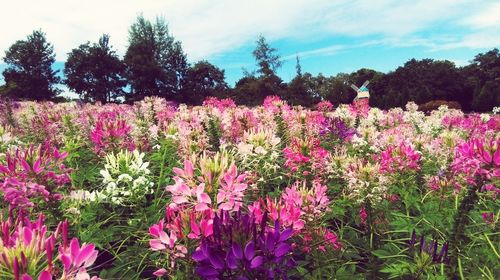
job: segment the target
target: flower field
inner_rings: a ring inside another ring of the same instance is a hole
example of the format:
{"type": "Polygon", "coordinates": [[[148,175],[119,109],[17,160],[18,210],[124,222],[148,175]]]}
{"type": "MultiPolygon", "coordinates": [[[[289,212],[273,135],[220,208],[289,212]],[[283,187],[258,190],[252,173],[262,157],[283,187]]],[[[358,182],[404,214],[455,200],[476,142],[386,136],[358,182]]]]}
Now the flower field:
{"type": "Polygon", "coordinates": [[[208,98],[202,106],[175,105],[159,98],[148,98],[132,105],[63,103],[0,102],[0,279],[28,280],[71,279],[393,279],[500,279],[500,261],[499,204],[496,198],[500,191],[500,114],[467,114],[444,106],[426,115],[413,103],[387,111],[371,108],[366,104],[334,106],[323,101],[313,109],[289,106],[277,97],[267,97],[261,107],[236,106],[231,99],[208,98]]]}

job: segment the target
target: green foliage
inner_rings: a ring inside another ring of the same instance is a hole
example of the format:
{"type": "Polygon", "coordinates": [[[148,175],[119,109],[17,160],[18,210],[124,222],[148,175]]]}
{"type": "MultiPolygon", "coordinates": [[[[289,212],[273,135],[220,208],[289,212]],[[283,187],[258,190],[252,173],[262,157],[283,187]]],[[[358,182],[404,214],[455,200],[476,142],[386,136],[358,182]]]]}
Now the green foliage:
{"type": "Polygon", "coordinates": [[[466,81],[466,85],[469,91],[472,92],[472,108],[477,111],[491,111],[492,108],[500,105],[500,95],[498,94],[500,89],[500,81],[498,78],[500,75],[500,54],[499,49],[495,48],[487,52],[476,55],[471,64],[462,69],[462,75],[466,81]]]}
{"type": "Polygon", "coordinates": [[[178,41],[169,33],[168,26],[163,19],[159,18],[153,23],[141,16],[139,16],[134,24],[130,27],[129,34],[129,45],[124,58],[127,69],[127,78],[131,88],[130,100],[139,100],[147,96],[158,96],[173,100],[180,100],[180,94],[188,68],[187,58],[182,49],[181,43],[178,41]]]}
{"type": "Polygon", "coordinates": [[[208,119],[208,123],[205,124],[205,128],[207,132],[209,139],[210,150],[216,152],[220,151],[220,146],[222,135],[222,131],[221,124],[219,119],[213,116],[208,119]]]}
{"type": "Polygon", "coordinates": [[[205,98],[210,96],[225,97],[229,88],[225,80],[224,71],[206,61],[199,61],[187,70],[187,72],[184,87],[183,85],[182,101],[188,104],[201,105],[205,98]]]}
{"type": "MultiPolygon", "coordinates": [[[[103,252],[100,256],[100,276],[107,279],[143,279],[151,274],[155,266],[156,254],[149,249],[148,229],[151,224],[155,223],[162,218],[164,207],[167,202],[164,191],[164,187],[171,182],[173,166],[178,166],[177,141],[172,138],[160,138],[157,146],[145,158],[150,162],[151,170],[150,177],[154,182],[154,194],[146,195],[144,200],[137,200],[136,204],[119,205],[102,201],[84,201],[68,199],[64,201],[65,215],[73,225],[72,228],[77,232],[80,239],[85,242],[92,242],[103,252]]],[[[70,153],[69,163],[77,169],[73,176],[73,182],[81,189],[91,190],[101,186],[102,178],[98,171],[104,164],[100,162],[89,164],[85,155],[94,153],[76,149],[70,153]],[[85,166],[96,166],[91,169],[85,166]]]]}
{"type": "Polygon", "coordinates": [[[88,42],[71,51],[65,64],[64,73],[66,77],[65,84],[72,90],[79,94],[81,99],[85,101],[99,101],[103,103],[114,101],[124,94],[123,89],[127,82],[122,78],[125,69],[123,64],[109,44],[109,36],[105,34],[100,38],[98,43],[91,44],[88,42]]]}
{"type": "Polygon", "coordinates": [[[282,114],[284,114],[280,111],[279,113],[275,115],[275,120],[277,128],[276,132],[276,136],[280,138],[280,144],[281,150],[285,148],[290,142],[290,137],[287,124],[284,120],[282,114]]]}
{"type": "Polygon", "coordinates": [[[280,60],[280,56],[276,53],[277,49],[274,48],[269,45],[264,37],[261,34],[258,38],[256,42],[257,46],[252,53],[256,60],[258,68],[257,72],[265,76],[270,76],[276,74],[276,70],[282,66],[282,61],[280,60]]]}
{"type": "Polygon", "coordinates": [[[412,101],[419,104],[425,103],[437,99],[441,100],[456,101],[460,103],[464,109],[466,109],[468,97],[459,71],[452,62],[446,60],[442,61],[435,61],[431,59],[425,59],[421,60],[411,59],[404,64],[404,66],[399,67],[394,71],[373,80],[370,84],[370,94],[371,92],[370,104],[385,109],[396,107],[403,107],[407,102],[412,101]]]}
{"type": "Polygon", "coordinates": [[[44,100],[52,100],[60,91],[54,86],[61,81],[57,75],[57,71],[53,71],[51,67],[55,60],[55,56],[53,46],[47,41],[46,36],[40,29],[27,36],[26,40],[20,40],[13,44],[5,53],[4,62],[8,65],[3,74],[6,85],[2,90],[2,94],[15,99],[44,100]]]}
{"type": "Polygon", "coordinates": [[[294,105],[300,105],[308,107],[311,107],[317,103],[321,100],[320,96],[315,91],[311,89],[310,80],[312,76],[308,73],[304,76],[301,72],[301,68],[298,56],[297,57],[297,63],[296,67],[297,71],[297,74],[294,79],[291,80],[289,84],[288,89],[283,97],[284,100],[288,101],[289,104],[294,105]]]}

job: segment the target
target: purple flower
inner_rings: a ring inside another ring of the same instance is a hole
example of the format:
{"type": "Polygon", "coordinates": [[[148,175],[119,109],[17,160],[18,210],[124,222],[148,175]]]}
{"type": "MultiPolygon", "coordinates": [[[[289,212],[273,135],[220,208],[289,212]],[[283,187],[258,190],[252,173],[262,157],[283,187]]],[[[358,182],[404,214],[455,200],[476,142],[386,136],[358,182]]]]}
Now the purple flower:
{"type": "MultiPolygon", "coordinates": [[[[432,256],[433,262],[437,264],[440,263],[448,263],[448,246],[449,248],[448,242],[445,242],[441,248],[441,249],[438,255],[438,247],[439,245],[437,240],[433,240],[426,245],[426,241],[425,236],[422,235],[420,239],[418,251],[417,253],[421,255],[426,254],[432,256]]],[[[416,244],[417,236],[414,230],[412,236],[408,242],[410,251],[411,252],[413,251],[416,244]]]]}
{"type": "Polygon", "coordinates": [[[356,129],[348,127],[344,122],[344,121],[339,118],[326,118],[323,122],[320,131],[320,135],[324,137],[329,137],[343,141],[349,140],[352,136],[356,134],[356,129]]]}
{"type": "Polygon", "coordinates": [[[292,249],[290,238],[293,232],[292,228],[282,230],[278,221],[274,221],[274,228],[267,224],[268,217],[265,213],[261,222],[257,223],[253,216],[237,212],[231,215],[226,211],[214,216],[214,234],[208,237],[202,237],[200,246],[192,255],[193,260],[197,262],[196,273],[204,279],[263,279],[286,278],[288,270],[295,265],[291,255],[292,249]]]}

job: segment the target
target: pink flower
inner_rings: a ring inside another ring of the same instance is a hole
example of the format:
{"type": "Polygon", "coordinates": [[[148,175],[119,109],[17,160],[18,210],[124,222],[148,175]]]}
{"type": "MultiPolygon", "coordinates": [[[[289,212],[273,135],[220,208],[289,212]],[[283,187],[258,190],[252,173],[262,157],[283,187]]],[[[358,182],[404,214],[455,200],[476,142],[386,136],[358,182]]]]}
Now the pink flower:
{"type": "Polygon", "coordinates": [[[482,217],[483,221],[487,224],[493,224],[495,219],[495,214],[493,213],[482,213],[482,217]]]}
{"type": "MultiPolygon", "coordinates": [[[[178,238],[176,233],[181,233],[182,227],[179,223],[180,222],[177,216],[175,219],[170,220],[170,224],[165,224],[163,219],[160,223],[152,225],[149,230],[150,235],[155,238],[149,241],[151,250],[156,251],[166,251],[170,252],[170,266],[174,268],[176,259],[180,257],[184,257],[187,253],[187,248],[181,244],[177,244],[178,238]],[[169,228],[170,234],[164,231],[165,228],[169,228]]],[[[170,215],[175,213],[171,213],[170,215]]]]}
{"type": "Polygon", "coordinates": [[[119,119],[116,114],[109,115],[107,111],[99,114],[93,130],[91,131],[90,138],[94,145],[95,151],[99,153],[107,151],[114,151],[120,149],[124,149],[133,150],[135,146],[131,137],[130,133],[132,129],[126,122],[124,119],[119,119]]]}
{"type": "Polygon", "coordinates": [[[77,276],[80,275],[84,276],[89,274],[86,274],[86,269],[94,263],[97,257],[98,253],[93,244],[82,244],[81,248],[77,238],[73,238],[70,243],[69,247],[65,251],[61,246],[58,253],[60,253],[59,258],[63,264],[64,268],[64,275],[70,275],[76,272],[77,276]]]}
{"type": "Polygon", "coordinates": [[[325,100],[320,102],[316,105],[316,109],[319,111],[326,112],[332,111],[334,108],[333,104],[329,101],[325,100]]]}
{"type": "Polygon", "coordinates": [[[53,200],[54,201],[60,200],[61,195],[54,191],[71,181],[69,175],[72,169],[66,168],[63,162],[68,153],[60,153],[58,149],[46,143],[37,147],[31,146],[24,150],[17,149],[15,153],[6,153],[6,165],[0,164],[0,190],[3,194],[4,200],[9,203],[11,207],[20,208],[33,207],[35,199],[41,199],[45,201],[53,200]]]}
{"type": "Polygon", "coordinates": [[[12,268],[11,272],[14,279],[32,279],[31,275],[27,274],[28,267],[33,268],[41,268],[45,269],[38,275],[38,280],[47,280],[56,277],[59,279],[99,279],[95,277],[91,278],[86,271],[89,266],[93,264],[97,256],[97,252],[94,248],[94,244],[87,244],[80,247],[75,237],[68,248],[64,243],[67,238],[67,231],[63,229],[67,226],[67,222],[59,223],[56,232],[49,234],[45,225],[43,216],[41,214],[36,221],[31,221],[26,218],[28,217],[20,216],[13,225],[10,220],[4,221],[0,221],[0,227],[2,231],[0,251],[0,266],[6,268],[12,268]],[[59,255],[57,259],[62,263],[63,271],[60,271],[54,263],[53,255],[56,245],[59,245],[59,255]],[[60,239],[61,230],[62,230],[63,244],[57,244],[60,239]],[[44,267],[37,267],[41,265],[44,267]]]}
{"type": "Polygon", "coordinates": [[[157,270],[152,274],[158,277],[162,277],[167,271],[166,269],[162,268],[157,270]]]}
{"type": "Polygon", "coordinates": [[[188,238],[194,239],[198,239],[200,236],[207,237],[213,234],[213,219],[210,217],[202,217],[200,222],[198,224],[197,222],[197,218],[195,214],[196,213],[191,213],[190,220],[191,231],[188,235],[188,238]]]}
{"type": "Polygon", "coordinates": [[[362,226],[363,225],[366,225],[368,215],[364,206],[363,205],[360,209],[359,213],[359,217],[361,221],[362,226]]]}
{"type": "Polygon", "coordinates": [[[220,210],[231,211],[238,211],[241,205],[243,200],[244,194],[243,192],[247,189],[247,184],[244,182],[247,175],[243,174],[238,175],[238,171],[234,163],[233,163],[222,177],[219,190],[217,196],[217,202],[220,210]]]}
{"type": "Polygon", "coordinates": [[[223,112],[228,109],[231,108],[235,108],[236,106],[235,102],[230,98],[223,99],[219,99],[216,97],[208,97],[203,101],[203,106],[216,108],[220,111],[223,112]]]}
{"type": "Polygon", "coordinates": [[[488,181],[494,178],[500,178],[500,138],[495,139],[473,139],[458,145],[455,149],[455,157],[451,165],[452,171],[457,175],[461,174],[465,176],[466,183],[475,184],[475,177],[479,176],[488,181]]]}
{"type": "Polygon", "coordinates": [[[412,170],[420,170],[419,162],[421,157],[421,155],[413,149],[411,145],[408,145],[402,142],[397,146],[388,146],[385,151],[384,150],[376,160],[379,160],[381,165],[380,170],[383,172],[387,173],[402,172],[412,170]]]}
{"type": "MultiPolygon", "coordinates": [[[[149,241],[150,246],[152,250],[156,251],[161,250],[165,250],[167,247],[171,249],[175,247],[175,243],[177,240],[177,236],[174,231],[171,231],[169,236],[163,229],[157,231],[157,235],[155,234],[151,234],[157,239],[153,239],[149,241]]],[[[150,229],[150,234],[151,232],[151,227],[150,229]]]]}

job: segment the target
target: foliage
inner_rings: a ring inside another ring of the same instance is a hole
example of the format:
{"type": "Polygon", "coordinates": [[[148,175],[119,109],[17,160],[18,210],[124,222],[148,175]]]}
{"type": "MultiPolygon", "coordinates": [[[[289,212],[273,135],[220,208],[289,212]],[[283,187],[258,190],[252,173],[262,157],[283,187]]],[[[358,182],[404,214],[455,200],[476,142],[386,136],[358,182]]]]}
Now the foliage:
{"type": "Polygon", "coordinates": [[[420,105],[419,108],[420,111],[429,112],[439,109],[439,107],[444,105],[451,109],[461,109],[461,107],[459,103],[455,101],[434,100],[433,100],[426,103],[420,105]]]}
{"type": "Polygon", "coordinates": [[[98,101],[105,103],[115,101],[124,94],[123,89],[127,82],[123,79],[124,69],[124,65],[109,44],[109,35],[104,34],[100,39],[98,43],[91,44],[88,42],[71,51],[68,56],[64,69],[64,73],[66,77],[64,82],[70,89],[79,94],[81,99],[85,101],[98,101]]]}
{"type": "Polygon", "coordinates": [[[225,76],[224,71],[206,61],[199,61],[187,70],[185,81],[183,88],[182,101],[188,104],[201,105],[204,100],[208,97],[214,96],[217,97],[224,97],[229,88],[225,80],[225,76]]]}
{"type": "Polygon", "coordinates": [[[57,75],[57,71],[52,70],[52,65],[55,61],[55,56],[53,46],[47,40],[45,34],[40,29],[27,36],[26,40],[20,40],[15,43],[6,51],[3,59],[8,66],[2,73],[7,86],[3,90],[5,95],[15,99],[32,100],[47,100],[54,99],[59,92],[55,85],[59,83],[60,79],[57,75]]]}
{"type": "Polygon", "coordinates": [[[124,59],[127,69],[126,75],[131,88],[131,92],[128,98],[132,100],[140,100],[147,96],[159,96],[167,98],[171,100],[180,100],[180,94],[188,68],[187,59],[182,49],[181,43],[174,38],[169,32],[168,26],[163,19],[159,18],[153,23],[146,19],[141,14],[130,28],[129,33],[129,44],[124,59]]]}

